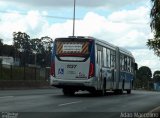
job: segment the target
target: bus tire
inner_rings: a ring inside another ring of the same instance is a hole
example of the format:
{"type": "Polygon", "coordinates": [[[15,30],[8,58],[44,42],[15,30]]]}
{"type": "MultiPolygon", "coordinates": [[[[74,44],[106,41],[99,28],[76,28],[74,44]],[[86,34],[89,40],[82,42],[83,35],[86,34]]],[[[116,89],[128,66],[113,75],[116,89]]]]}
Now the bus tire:
{"type": "Polygon", "coordinates": [[[63,88],[63,94],[66,96],[73,96],[75,93],[75,91],[67,88],[63,88]]]}
{"type": "MultiPolygon", "coordinates": [[[[88,91],[94,96],[105,96],[106,94],[106,89],[103,88],[102,90],[96,90],[88,91]]],[[[103,85],[103,87],[104,87],[104,86],[103,85]]]]}
{"type": "Polygon", "coordinates": [[[119,90],[119,94],[123,94],[124,89],[124,85],[125,83],[123,79],[122,87],[123,88],[119,90]]]}
{"type": "Polygon", "coordinates": [[[114,92],[116,95],[123,94],[124,88],[124,82],[123,80],[122,87],[123,88],[114,90],[114,92]]]}
{"type": "Polygon", "coordinates": [[[106,93],[106,79],[104,78],[102,91],[102,92],[103,97],[106,93]]]}
{"type": "Polygon", "coordinates": [[[117,95],[123,94],[123,89],[118,89],[114,90],[114,93],[117,95]]]}
{"type": "Polygon", "coordinates": [[[116,94],[118,94],[118,90],[116,90],[118,89],[114,90],[114,94],[118,95],[116,94]]]}
{"type": "Polygon", "coordinates": [[[97,91],[98,95],[103,96],[105,96],[106,92],[106,79],[104,79],[103,82],[102,90],[97,91]]]}
{"type": "Polygon", "coordinates": [[[127,94],[131,94],[131,89],[128,89],[127,92],[127,94]]]}

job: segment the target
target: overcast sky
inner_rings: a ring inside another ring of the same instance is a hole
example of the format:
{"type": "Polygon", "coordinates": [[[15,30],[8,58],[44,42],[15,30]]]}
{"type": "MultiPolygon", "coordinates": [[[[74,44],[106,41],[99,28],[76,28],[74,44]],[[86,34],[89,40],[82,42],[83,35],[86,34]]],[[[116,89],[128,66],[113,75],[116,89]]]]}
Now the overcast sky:
{"type": "MultiPolygon", "coordinates": [[[[91,0],[93,1],[87,0],[76,0],[76,2],[78,6],[87,7],[113,7],[112,9],[123,7],[126,5],[132,5],[137,4],[138,1],[139,3],[139,0],[123,0],[119,2],[118,0],[91,0]]],[[[73,0],[46,0],[38,1],[40,0],[13,0],[15,1],[11,0],[0,0],[4,2],[5,2],[18,4],[35,7],[35,6],[42,7],[46,7],[44,6],[49,7],[71,7],[73,4],[73,0]]],[[[145,0],[141,0],[141,2],[146,2],[145,0]]]]}
{"type": "MultiPolygon", "coordinates": [[[[76,27],[75,35],[79,35],[92,36],[101,39],[105,40],[115,45],[123,47],[131,51],[135,58],[139,66],[147,66],[151,68],[152,72],[156,70],[160,70],[160,58],[156,57],[153,51],[148,49],[146,45],[147,39],[154,37],[150,29],[150,17],[149,17],[151,5],[150,0],[88,0],[76,0],[76,27]]],[[[4,43],[8,44],[12,44],[13,40],[12,33],[20,31],[25,32],[33,38],[39,38],[43,36],[48,36],[52,38],[60,37],[64,37],[72,35],[72,20],[70,19],[73,15],[73,0],[19,0],[0,0],[0,38],[2,38],[4,43]]]]}

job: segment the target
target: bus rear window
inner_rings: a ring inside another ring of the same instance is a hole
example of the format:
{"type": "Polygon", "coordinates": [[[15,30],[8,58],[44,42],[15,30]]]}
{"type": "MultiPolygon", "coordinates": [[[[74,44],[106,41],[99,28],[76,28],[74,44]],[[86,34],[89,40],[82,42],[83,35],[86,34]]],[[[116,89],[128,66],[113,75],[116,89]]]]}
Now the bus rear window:
{"type": "Polygon", "coordinates": [[[56,56],[61,60],[76,61],[82,61],[84,60],[89,56],[91,48],[91,42],[88,41],[90,40],[75,40],[65,39],[67,40],[62,39],[62,40],[60,39],[58,40],[56,40],[55,44],[56,56]]]}
{"type": "Polygon", "coordinates": [[[89,54],[89,43],[87,42],[57,42],[56,47],[56,54],[60,56],[75,56],[73,55],[78,56],[82,56],[88,54],[89,54]]]}

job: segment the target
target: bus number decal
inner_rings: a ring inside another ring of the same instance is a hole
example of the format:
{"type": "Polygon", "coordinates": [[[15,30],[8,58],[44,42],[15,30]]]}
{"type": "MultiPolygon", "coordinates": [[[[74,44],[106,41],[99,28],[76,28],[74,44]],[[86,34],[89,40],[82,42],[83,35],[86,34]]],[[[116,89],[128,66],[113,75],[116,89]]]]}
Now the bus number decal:
{"type": "Polygon", "coordinates": [[[67,65],[67,68],[71,68],[75,69],[77,65],[67,65]]]}

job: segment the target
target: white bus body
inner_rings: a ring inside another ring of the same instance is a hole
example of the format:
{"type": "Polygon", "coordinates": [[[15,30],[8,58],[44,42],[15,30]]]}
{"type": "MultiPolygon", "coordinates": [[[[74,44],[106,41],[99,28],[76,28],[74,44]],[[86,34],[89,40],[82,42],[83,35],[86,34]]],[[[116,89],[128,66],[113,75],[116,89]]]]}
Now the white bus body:
{"type": "Polygon", "coordinates": [[[135,66],[135,61],[132,55],[129,51],[126,50],[113,45],[107,42],[90,37],[70,37],[68,38],[59,38],[54,41],[54,46],[52,54],[51,65],[50,85],[53,86],[60,88],[63,88],[63,93],[66,95],[71,95],[75,92],[79,90],[87,90],[91,92],[92,93],[98,93],[104,95],[107,89],[108,90],[112,90],[118,93],[123,93],[124,89],[125,91],[126,89],[127,93],[131,93],[132,86],[134,77],[135,77],[135,71],[134,64],[135,66]]]}

